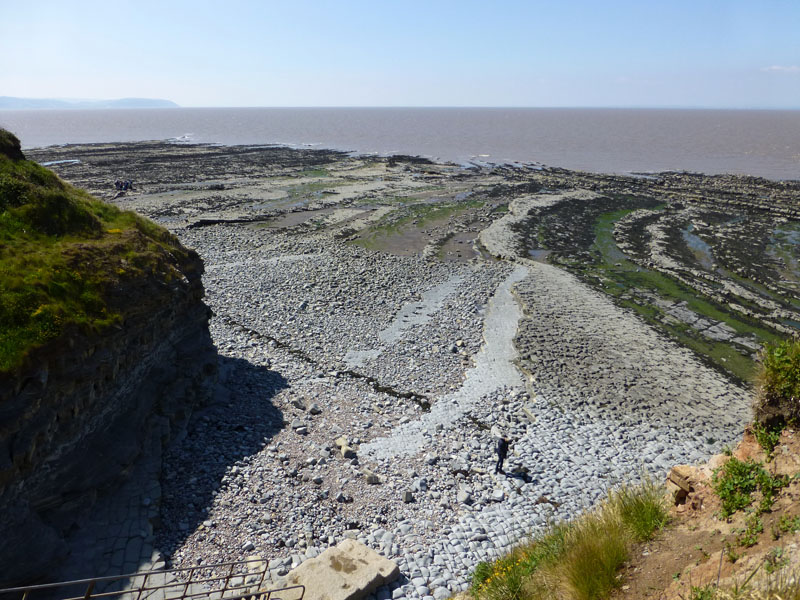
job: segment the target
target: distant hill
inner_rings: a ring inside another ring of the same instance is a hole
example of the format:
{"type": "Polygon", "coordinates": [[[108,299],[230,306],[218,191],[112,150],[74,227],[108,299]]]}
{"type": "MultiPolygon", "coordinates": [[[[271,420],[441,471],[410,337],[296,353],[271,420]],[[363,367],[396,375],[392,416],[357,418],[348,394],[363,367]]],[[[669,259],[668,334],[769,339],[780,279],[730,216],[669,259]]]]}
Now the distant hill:
{"type": "Polygon", "coordinates": [[[170,108],[179,107],[176,103],[163,99],[127,98],[112,100],[53,99],[40,99],[0,96],[0,110],[5,109],[21,110],[30,109],[105,109],[128,108],[170,108]]]}

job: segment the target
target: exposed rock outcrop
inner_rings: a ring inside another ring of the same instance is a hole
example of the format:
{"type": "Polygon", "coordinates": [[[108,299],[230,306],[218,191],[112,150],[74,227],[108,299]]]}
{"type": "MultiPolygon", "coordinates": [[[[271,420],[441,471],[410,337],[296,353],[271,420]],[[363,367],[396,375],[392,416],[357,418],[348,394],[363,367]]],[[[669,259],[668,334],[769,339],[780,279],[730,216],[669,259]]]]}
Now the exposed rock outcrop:
{"type": "Polygon", "coordinates": [[[166,283],[155,278],[133,283],[118,292],[134,309],[128,313],[121,327],[94,338],[72,333],[36,353],[32,366],[24,371],[0,376],[0,509],[3,518],[0,527],[0,586],[38,577],[67,551],[61,539],[80,512],[90,506],[98,490],[116,484],[140,455],[146,431],[159,427],[164,432],[163,443],[188,417],[193,407],[205,398],[208,378],[216,371],[216,355],[208,333],[209,311],[201,301],[203,291],[201,282],[202,264],[197,256],[183,267],[185,279],[166,283]]]}
{"type": "MultiPolygon", "coordinates": [[[[210,311],[203,303],[202,263],[196,252],[186,250],[164,230],[135,221],[138,229],[88,233],[85,240],[58,242],[69,248],[71,268],[78,279],[102,268],[110,274],[102,296],[104,314],[117,315],[104,326],[82,326],[76,321],[65,324],[59,333],[42,345],[32,345],[17,366],[0,371],[0,567],[0,587],[43,578],[69,551],[63,539],[100,492],[118,485],[141,455],[148,432],[159,431],[163,445],[185,422],[194,407],[205,399],[216,371],[216,352],[207,329],[210,311]],[[149,254],[146,269],[127,268],[138,248],[149,254]]],[[[22,162],[17,140],[9,134],[9,144],[2,138],[4,156],[22,162]]],[[[13,296],[2,296],[4,327],[18,312],[13,314],[13,296]]],[[[52,284],[51,296],[61,299],[65,293],[52,284]]],[[[58,315],[58,325],[70,317],[64,308],[58,315]]],[[[0,207],[12,211],[16,205],[10,201],[0,207]]],[[[53,184],[59,190],[73,190],[62,183],[53,184]]],[[[56,200],[66,204],[71,200],[66,195],[56,200]]],[[[40,188],[29,187],[31,198],[40,188]]],[[[73,204],[83,210],[83,199],[73,204]]],[[[16,251],[9,244],[5,252],[16,251]]]]}

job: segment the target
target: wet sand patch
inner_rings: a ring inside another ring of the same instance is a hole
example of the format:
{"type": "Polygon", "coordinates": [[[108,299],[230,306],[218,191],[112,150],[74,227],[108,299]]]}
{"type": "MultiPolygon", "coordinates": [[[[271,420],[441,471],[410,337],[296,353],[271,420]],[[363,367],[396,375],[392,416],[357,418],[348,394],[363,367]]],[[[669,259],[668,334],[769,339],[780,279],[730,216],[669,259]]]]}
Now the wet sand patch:
{"type": "Polygon", "coordinates": [[[439,255],[442,260],[456,262],[467,262],[479,256],[479,252],[475,250],[474,245],[478,235],[478,232],[460,232],[448,237],[439,250],[439,255]]]}

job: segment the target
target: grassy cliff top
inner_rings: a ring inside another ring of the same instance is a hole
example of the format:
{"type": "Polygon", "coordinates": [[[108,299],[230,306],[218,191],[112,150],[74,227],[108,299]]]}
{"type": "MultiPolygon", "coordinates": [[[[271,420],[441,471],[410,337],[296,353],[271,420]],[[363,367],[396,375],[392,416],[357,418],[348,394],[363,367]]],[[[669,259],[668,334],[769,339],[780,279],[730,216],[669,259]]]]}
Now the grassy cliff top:
{"type": "Polygon", "coordinates": [[[60,180],[55,174],[24,157],[18,139],[10,132],[0,129],[0,373],[12,371],[22,366],[31,352],[70,331],[98,331],[123,321],[125,310],[113,293],[126,281],[152,274],[164,280],[181,277],[180,268],[190,253],[166,230],[132,213],[119,210],[60,180]]]}

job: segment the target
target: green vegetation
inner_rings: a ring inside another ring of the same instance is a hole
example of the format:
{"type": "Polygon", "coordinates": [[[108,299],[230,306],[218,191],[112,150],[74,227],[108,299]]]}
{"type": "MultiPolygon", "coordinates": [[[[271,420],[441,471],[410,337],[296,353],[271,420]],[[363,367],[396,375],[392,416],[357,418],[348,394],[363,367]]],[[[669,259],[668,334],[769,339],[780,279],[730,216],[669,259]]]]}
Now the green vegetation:
{"type": "Polygon", "coordinates": [[[12,160],[19,160],[24,159],[19,140],[10,132],[0,128],[0,155],[12,160]]]}
{"type": "Polygon", "coordinates": [[[20,366],[31,350],[57,338],[69,329],[98,330],[120,321],[122,317],[120,309],[109,304],[110,291],[123,279],[157,271],[167,277],[175,275],[174,265],[188,254],[173,235],[130,212],[122,212],[61,181],[51,171],[24,159],[15,136],[0,129],[0,373],[20,366]]]}
{"type": "Polygon", "coordinates": [[[621,515],[626,525],[633,534],[635,541],[640,542],[650,539],[655,532],[665,526],[667,522],[667,513],[661,498],[664,492],[663,487],[647,476],[638,487],[623,486],[609,496],[609,501],[615,512],[621,515]]]}
{"type": "Polygon", "coordinates": [[[781,488],[788,484],[788,479],[784,477],[772,476],[764,469],[762,464],[751,460],[741,461],[732,456],[723,466],[715,470],[712,477],[713,488],[722,502],[721,516],[726,519],[739,510],[749,507],[753,501],[752,494],[757,491],[761,493],[761,501],[756,512],[757,515],[769,511],[774,501],[775,496],[781,488]]]}
{"type": "Polygon", "coordinates": [[[756,416],[759,421],[772,421],[779,420],[789,422],[797,421],[800,416],[800,339],[789,339],[779,343],[767,344],[761,354],[762,367],[757,377],[758,389],[758,394],[756,406],[756,416]]]}
{"type": "Polygon", "coordinates": [[[794,533],[800,530],[800,516],[791,517],[787,515],[782,515],[773,532],[773,538],[777,540],[781,534],[788,533],[794,533]]]}
{"type": "Polygon", "coordinates": [[[602,214],[597,220],[595,224],[595,241],[593,247],[594,250],[599,252],[604,262],[612,264],[621,260],[627,261],[625,267],[630,268],[635,270],[636,265],[627,260],[625,256],[618,248],[613,236],[613,231],[615,223],[635,210],[636,209],[621,209],[602,214]]]}
{"type": "Polygon", "coordinates": [[[308,169],[298,172],[297,175],[299,177],[309,177],[307,178],[316,177],[330,177],[331,175],[327,169],[323,168],[318,168],[314,169],[308,169]]]}
{"type": "Polygon", "coordinates": [[[779,444],[781,434],[784,428],[784,423],[780,421],[770,424],[764,425],[757,421],[752,424],[752,429],[754,436],[759,444],[766,453],[768,463],[772,458],[775,447],[779,444]]]}
{"type": "Polygon", "coordinates": [[[777,571],[783,568],[789,564],[789,560],[788,556],[784,556],[784,550],[780,547],[775,547],[768,552],[764,563],[765,569],[768,574],[772,574],[777,571]]]}
{"type": "Polygon", "coordinates": [[[737,552],[732,545],[726,545],[725,550],[725,556],[728,561],[733,564],[742,556],[737,552]]]}
{"type": "Polygon", "coordinates": [[[587,600],[606,597],[619,583],[616,572],[628,557],[629,538],[626,533],[623,521],[612,512],[599,511],[579,520],[566,555],[556,571],[565,586],[574,598],[587,600]]]}
{"type": "MultiPolygon", "coordinates": [[[[396,235],[408,228],[418,228],[444,220],[463,212],[470,208],[476,208],[484,205],[484,201],[480,200],[457,202],[419,202],[402,206],[386,215],[382,219],[365,230],[364,237],[354,242],[355,244],[372,249],[381,247],[380,239],[396,235]]],[[[393,203],[403,203],[409,199],[395,196],[393,203]]]]}
{"type": "Polygon", "coordinates": [[[342,180],[307,182],[291,186],[287,190],[287,194],[289,198],[294,199],[305,197],[312,195],[320,194],[322,191],[330,189],[334,187],[346,185],[351,182],[342,179],[342,180]]]}
{"type": "Polygon", "coordinates": [[[691,600],[714,600],[716,593],[716,589],[712,584],[707,586],[700,587],[694,586],[691,587],[691,600]]]}
{"type": "Polygon", "coordinates": [[[668,521],[662,488],[647,477],[640,486],[624,487],[610,493],[605,501],[593,510],[584,514],[573,522],[556,524],[495,562],[479,564],[473,575],[472,596],[480,600],[534,600],[550,598],[560,595],[578,600],[588,600],[604,598],[620,584],[618,569],[628,557],[633,542],[649,540],[668,521]]]}
{"type": "Polygon", "coordinates": [[[380,204],[398,204],[402,205],[411,204],[415,203],[420,202],[420,198],[416,198],[412,196],[393,196],[389,197],[380,197],[380,204]]]}
{"type": "MultiPolygon", "coordinates": [[[[766,286],[762,284],[742,276],[735,272],[723,269],[719,269],[727,277],[747,288],[782,305],[788,304],[796,307],[800,307],[800,300],[794,298],[789,295],[775,292],[766,286]]],[[[763,310],[754,303],[740,297],[738,302],[754,310],[759,311],[763,310]]]]}
{"type": "Polygon", "coordinates": [[[745,547],[752,547],[757,543],[759,534],[763,532],[763,523],[758,513],[754,512],[749,514],[745,521],[745,529],[741,531],[737,537],[738,544],[745,547]]]}
{"type": "Polygon", "coordinates": [[[800,600],[800,578],[797,573],[785,568],[789,563],[788,559],[781,548],[776,548],[765,557],[764,564],[754,568],[744,580],[729,587],[717,589],[716,584],[711,584],[701,587],[692,586],[690,596],[678,596],[687,600],[800,600]],[[761,572],[762,566],[766,576],[754,577],[761,572]]]}

